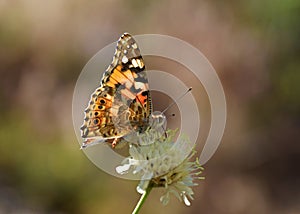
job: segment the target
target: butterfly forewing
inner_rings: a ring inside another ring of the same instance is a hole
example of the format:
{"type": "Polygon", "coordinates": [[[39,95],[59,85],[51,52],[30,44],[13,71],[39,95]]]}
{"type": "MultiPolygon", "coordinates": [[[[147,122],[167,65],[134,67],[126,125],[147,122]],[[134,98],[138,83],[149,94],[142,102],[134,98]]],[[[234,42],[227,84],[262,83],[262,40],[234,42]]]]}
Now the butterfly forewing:
{"type": "Polygon", "coordinates": [[[100,85],[91,96],[88,106],[85,111],[85,115],[84,122],[81,128],[81,134],[85,141],[83,147],[94,144],[96,142],[106,141],[109,139],[118,139],[128,134],[133,131],[143,131],[147,127],[149,117],[151,113],[151,100],[145,68],[144,62],[137,44],[131,35],[125,33],[118,39],[116,50],[112,62],[103,75],[100,85]]]}

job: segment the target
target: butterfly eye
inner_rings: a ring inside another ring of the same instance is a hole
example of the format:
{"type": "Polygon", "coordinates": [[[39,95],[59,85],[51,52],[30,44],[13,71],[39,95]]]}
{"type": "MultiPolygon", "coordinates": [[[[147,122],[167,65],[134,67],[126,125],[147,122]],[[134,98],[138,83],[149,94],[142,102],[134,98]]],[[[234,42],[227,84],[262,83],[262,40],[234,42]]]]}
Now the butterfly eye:
{"type": "Polygon", "coordinates": [[[99,104],[98,109],[103,110],[104,108],[104,107],[100,105],[99,104]]]}
{"type": "Polygon", "coordinates": [[[105,104],[105,100],[103,99],[101,99],[100,102],[101,104],[105,104]]]}
{"type": "Polygon", "coordinates": [[[100,120],[96,119],[93,121],[95,125],[97,125],[99,121],[100,120]]]}
{"type": "Polygon", "coordinates": [[[99,116],[97,115],[100,113],[96,112],[94,114],[95,116],[99,116]]]}

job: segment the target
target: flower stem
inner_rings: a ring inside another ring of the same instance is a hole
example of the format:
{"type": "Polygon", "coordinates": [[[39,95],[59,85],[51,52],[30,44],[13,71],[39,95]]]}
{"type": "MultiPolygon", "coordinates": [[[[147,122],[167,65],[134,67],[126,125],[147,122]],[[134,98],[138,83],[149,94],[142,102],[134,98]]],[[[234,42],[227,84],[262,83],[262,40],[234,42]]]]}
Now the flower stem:
{"type": "Polygon", "coordinates": [[[135,208],[132,213],[133,214],[138,214],[141,208],[148,196],[152,189],[153,185],[150,183],[143,194],[142,195],[135,208]]]}

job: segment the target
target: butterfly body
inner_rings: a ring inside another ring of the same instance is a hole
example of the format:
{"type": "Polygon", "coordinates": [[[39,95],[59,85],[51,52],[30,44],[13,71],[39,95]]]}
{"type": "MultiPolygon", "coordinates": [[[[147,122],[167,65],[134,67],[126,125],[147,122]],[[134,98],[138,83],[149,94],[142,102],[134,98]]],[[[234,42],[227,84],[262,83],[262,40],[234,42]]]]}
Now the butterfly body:
{"type": "Polygon", "coordinates": [[[144,62],[137,44],[131,35],[124,33],[118,41],[115,53],[112,62],[104,73],[100,85],[92,94],[88,106],[85,111],[85,115],[84,122],[81,128],[81,137],[85,140],[82,146],[84,148],[95,143],[106,141],[112,143],[113,148],[119,139],[134,131],[142,132],[146,129],[152,109],[152,106],[144,62]]]}

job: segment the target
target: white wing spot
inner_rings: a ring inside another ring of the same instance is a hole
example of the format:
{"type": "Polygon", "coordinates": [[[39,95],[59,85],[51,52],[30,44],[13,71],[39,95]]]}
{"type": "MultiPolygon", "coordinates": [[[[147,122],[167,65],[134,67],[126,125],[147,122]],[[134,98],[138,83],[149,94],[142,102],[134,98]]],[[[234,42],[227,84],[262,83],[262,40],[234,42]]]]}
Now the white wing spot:
{"type": "Polygon", "coordinates": [[[133,45],[132,43],[132,48],[137,49],[137,44],[135,42],[133,45]]]}
{"type": "Polygon", "coordinates": [[[137,63],[136,59],[132,59],[132,63],[135,68],[138,67],[138,63],[137,63]]]}
{"type": "Polygon", "coordinates": [[[128,58],[125,56],[123,56],[122,60],[122,64],[123,62],[124,64],[128,62],[128,58]]]}
{"type": "Polygon", "coordinates": [[[137,61],[139,67],[142,68],[143,68],[143,64],[141,60],[139,59],[135,60],[137,61]]]}

